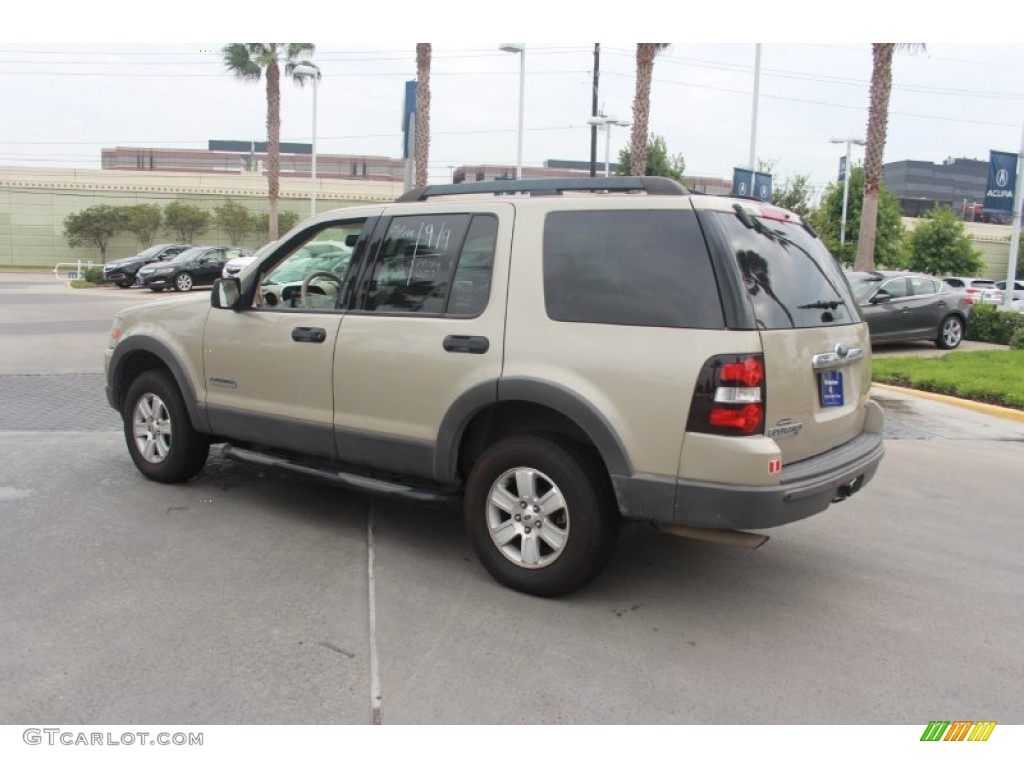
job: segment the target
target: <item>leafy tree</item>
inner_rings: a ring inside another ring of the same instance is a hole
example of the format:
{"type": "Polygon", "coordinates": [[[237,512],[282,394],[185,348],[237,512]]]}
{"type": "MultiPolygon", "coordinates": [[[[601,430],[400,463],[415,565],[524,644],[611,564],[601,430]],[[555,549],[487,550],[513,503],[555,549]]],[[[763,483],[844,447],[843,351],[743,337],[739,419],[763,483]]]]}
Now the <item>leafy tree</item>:
{"type": "Polygon", "coordinates": [[[429,156],[430,132],[430,78],[432,45],[428,43],[417,43],[416,49],[417,76],[414,151],[414,162],[416,174],[415,183],[417,187],[426,185],[429,156]]]}
{"type": "Polygon", "coordinates": [[[888,111],[892,80],[892,60],[894,51],[899,47],[914,50],[925,48],[921,44],[872,43],[873,61],[865,159],[865,180],[861,205],[863,213],[859,223],[858,247],[854,267],[859,271],[874,269],[874,258],[878,250],[875,243],[879,212],[883,157],[887,134],[888,111]]]}
{"type": "Polygon", "coordinates": [[[631,136],[631,164],[628,175],[640,176],[648,166],[646,155],[649,144],[648,131],[650,111],[650,91],[655,58],[660,52],[669,47],[669,43],[636,43],[636,71],[635,94],[633,106],[633,124],[631,136]]]}
{"type": "MultiPolygon", "coordinates": [[[[263,212],[253,216],[253,232],[261,238],[266,238],[265,242],[269,242],[275,238],[269,237],[269,226],[270,220],[269,213],[263,212]]],[[[292,211],[280,211],[277,217],[278,231],[282,234],[286,233],[296,225],[301,218],[300,214],[292,211]]]]}
{"type": "MultiPolygon", "coordinates": [[[[857,245],[855,235],[859,230],[863,200],[864,170],[862,166],[853,166],[851,170],[846,225],[846,244],[842,248],[840,244],[840,236],[842,215],[843,183],[833,183],[828,186],[818,208],[810,216],[811,222],[831,252],[844,264],[849,265],[854,262],[857,245]]],[[[906,259],[903,249],[903,228],[901,211],[898,198],[885,187],[881,185],[878,198],[876,234],[872,266],[876,260],[881,265],[898,268],[904,266],[906,259]]]]}
{"type": "Polygon", "coordinates": [[[125,229],[122,209],[107,205],[96,205],[68,215],[63,222],[64,227],[63,234],[70,247],[97,247],[100,251],[102,263],[106,264],[106,252],[110,239],[118,232],[125,229]]]}
{"type": "Polygon", "coordinates": [[[133,233],[138,240],[143,249],[148,248],[153,245],[155,237],[161,226],[163,218],[161,208],[156,204],[140,204],[132,206],[126,206],[121,208],[124,219],[124,230],[133,233]]]}
{"type": "Polygon", "coordinates": [[[254,221],[253,214],[243,205],[234,201],[229,200],[215,209],[215,218],[218,228],[227,233],[233,246],[238,246],[242,244],[247,234],[251,234],[254,228],[254,221]]]}
{"type": "Polygon", "coordinates": [[[974,248],[962,222],[951,209],[938,207],[929,211],[924,220],[920,221],[909,236],[910,261],[909,266],[912,270],[935,275],[951,274],[974,275],[980,273],[983,266],[982,254],[974,248]]]}
{"type": "Polygon", "coordinates": [[[266,78],[267,121],[267,171],[271,225],[270,240],[276,240],[278,236],[276,215],[278,210],[280,163],[280,62],[285,62],[285,74],[301,87],[316,75],[295,72],[296,67],[303,64],[313,66],[311,62],[301,57],[311,56],[316,49],[313,43],[231,43],[222,49],[225,65],[230,72],[243,81],[257,83],[264,74],[266,78]]]}
{"type": "Polygon", "coordinates": [[[180,243],[193,243],[195,238],[208,230],[212,222],[212,218],[210,212],[194,205],[174,201],[165,206],[164,213],[165,225],[167,230],[175,234],[180,243]]]}
{"type": "Polygon", "coordinates": [[[773,186],[772,195],[772,203],[805,216],[810,212],[810,197],[809,176],[798,174],[787,178],[783,183],[773,186]]]}
{"type": "Polygon", "coordinates": [[[615,170],[616,175],[634,175],[661,176],[671,178],[682,183],[683,176],[685,171],[685,160],[682,154],[669,155],[664,138],[651,134],[646,149],[646,166],[639,172],[635,173],[630,149],[624,148],[620,150],[618,166],[615,170]]]}

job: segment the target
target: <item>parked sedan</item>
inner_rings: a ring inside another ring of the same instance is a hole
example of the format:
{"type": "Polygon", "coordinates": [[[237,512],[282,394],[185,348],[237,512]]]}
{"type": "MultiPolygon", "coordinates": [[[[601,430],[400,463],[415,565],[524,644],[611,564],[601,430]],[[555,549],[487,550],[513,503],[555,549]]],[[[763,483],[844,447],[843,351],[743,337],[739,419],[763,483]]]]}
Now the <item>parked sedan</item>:
{"type": "Polygon", "coordinates": [[[952,288],[956,292],[966,294],[969,304],[999,304],[1002,300],[1002,293],[997,287],[994,281],[990,279],[977,277],[966,277],[949,276],[941,278],[943,282],[952,288]]]}
{"type": "Polygon", "coordinates": [[[203,246],[192,248],[183,252],[168,262],[145,266],[139,270],[135,283],[147,287],[154,291],[161,291],[171,286],[177,291],[190,291],[195,285],[210,285],[221,276],[222,267],[228,260],[236,257],[253,255],[248,249],[222,246],[213,247],[203,246]]]}
{"type": "MultiPolygon", "coordinates": [[[[1011,303],[1012,308],[1020,311],[1024,311],[1024,281],[1020,280],[1015,280],[1013,286],[1013,293],[1011,303]]],[[[1003,280],[995,283],[996,287],[1004,293],[1004,298],[1007,285],[1007,281],[1003,280]]]]}
{"type": "Polygon", "coordinates": [[[167,261],[194,246],[187,244],[162,244],[152,246],[131,257],[114,260],[104,265],[103,269],[105,282],[116,284],[120,288],[128,288],[135,284],[137,273],[140,268],[154,262],[167,261]]]}
{"type": "Polygon", "coordinates": [[[964,293],[958,293],[938,279],[927,275],[903,272],[849,272],[847,276],[869,327],[872,343],[920,340],[932,340],[940,349],[953,349],[959,346],[972,316],[972,307],[964,293]]]}

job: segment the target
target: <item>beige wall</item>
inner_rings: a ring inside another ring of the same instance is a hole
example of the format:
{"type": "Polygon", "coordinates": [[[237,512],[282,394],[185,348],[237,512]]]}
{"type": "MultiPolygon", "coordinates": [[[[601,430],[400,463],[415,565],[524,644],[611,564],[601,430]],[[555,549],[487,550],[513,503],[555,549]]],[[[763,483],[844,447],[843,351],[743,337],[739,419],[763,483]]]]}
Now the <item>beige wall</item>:
{"type": "MultiPolygon", "coordinates": [[[[259,175],[183,174],[98,170],[0,167],[0,266],[51,266],[59,262],[82,260],[100,261],[99,249],[91,247],[69,248],[63,236],[63,221],[68,214],[96,205],[166,204],[176,200],[213,209],[230,199],[245,204],[254,212],[267,212],[268,206],[265,178],[259,175]]],[[[319,179],[317,195],[318,211],[376,202],[389,202],[402,193],[402,183],[319,179]]],[[[284,179],[281,183],[280,210],[298,212],[304,219],[310,212],[310,179],[284,179]]],[[[134,235],[122,232],[111,241],[107,253],[107,260],[132,255],[142,249],[134,235]]],[[[214,229],[196,238],[199,244],[228,244],[227,234],[214,229]]],[[[262,239],[251,234],[242,245],[255,249],[262,244],[262,239]]],[[[155,242],[174,242],[174,235],[159,233],[155,242]]]]}
{"type": "MultiPolygon", "coordinates": [[[[1006,280],[1012,229],[1009,225],[1001,225],[970,222],[965,222],[965,231],[972,238],[974,247],[981,252],[985,264],[980,276],[995,280],[1006,280]]],[[[903,217],[904,228],[909,232],[923,219],[908,217],[903,217]]]]}

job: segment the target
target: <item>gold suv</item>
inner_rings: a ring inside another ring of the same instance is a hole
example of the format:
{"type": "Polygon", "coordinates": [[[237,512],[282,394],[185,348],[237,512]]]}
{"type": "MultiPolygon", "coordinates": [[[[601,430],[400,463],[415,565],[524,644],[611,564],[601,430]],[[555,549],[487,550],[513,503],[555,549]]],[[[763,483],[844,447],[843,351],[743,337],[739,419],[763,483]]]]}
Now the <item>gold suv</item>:
{"type": "Polygon", "coordinates": [[[461,499],[469,538],[482,564],[502,584],[537,595],[563,595],[595,577],[611,556],[622,520],[643,521],[684,536],[773,527],[818,513],[870,481],[883,455],[881,410],[870,399],[869,333],[841,270],[809,225],[790,212],[751,200],[695,195],[667,179],[622,177],[488,182],[416,188],[390,204],[335,210],[303,222],[238,276],[217,281],[210,299],[186,298],[131,308],[116,316],[106,356],[107,397],[123,417],[128,450],[141,473],[157,482],[181,482],[202,470],[211,443],[225,443],[225,455],[427,505],[461,499]],[[342,243],[347,256],[330,263],[310,256],[317,242],[342,243]]]}

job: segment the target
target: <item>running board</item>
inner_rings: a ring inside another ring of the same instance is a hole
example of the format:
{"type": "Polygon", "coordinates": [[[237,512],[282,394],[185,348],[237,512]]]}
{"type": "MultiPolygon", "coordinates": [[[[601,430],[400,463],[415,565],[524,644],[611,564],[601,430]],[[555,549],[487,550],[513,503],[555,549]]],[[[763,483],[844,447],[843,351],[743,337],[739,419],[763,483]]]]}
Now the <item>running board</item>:
{"type": "Polygon", "coordinates": [[[704,528],[700,528],[671,524],[655,525],[657,531],[681,537],[709,541],[747,549],[757,549],[769,540],[769,536],[745,531],[704,528]]]}
{"type": "Polygon", "coordinates": [[[294,472],[352,490],[415,502],[447,505],[458,501],[461,493],[456,489],[447,489],[441,486],[433,486],[427,483],[417,484],[413,479],[389,480],[372,477],[333,467],[319,467],[306,463],[299,459],[245,448],[229,443],[224,446],[222,455],[227,458],[247,463],[294,472]]]}

